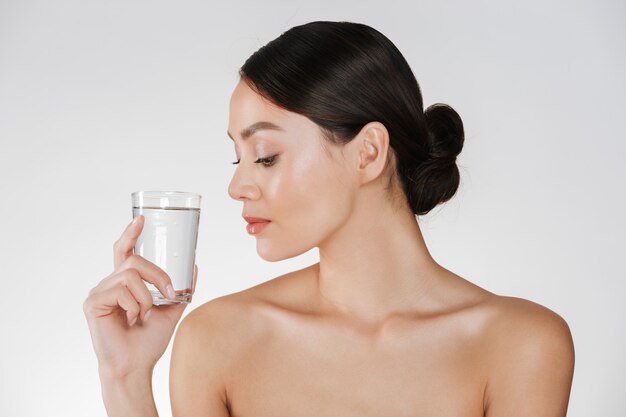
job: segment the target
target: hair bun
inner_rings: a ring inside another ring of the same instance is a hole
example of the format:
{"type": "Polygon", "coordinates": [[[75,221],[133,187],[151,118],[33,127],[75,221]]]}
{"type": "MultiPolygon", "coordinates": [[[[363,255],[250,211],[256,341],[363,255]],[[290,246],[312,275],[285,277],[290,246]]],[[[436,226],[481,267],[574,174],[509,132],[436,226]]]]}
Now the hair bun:
{"type": "Polygon", "coordinates": [[[464,142],[464,132],[462,120],[456,111],[446,104],[438,103],[428,107],[424,113],[428,132],[428,154],[427,159],[417,166],[408,168],[408,178],[410,182],[409,202],[414,213],[418,215],[424,215],[436,206],[449,200],[456,194],[460,181],[460,175],[456,162],[456,157],[461,152],[464,142]]]}
{"type": "Polygon", "coordinates": [[[462,121],[458,113],[451,107],[442,103],[437,103],[428,107],[424,113],[428,129],[430,134],[429,143],[429,159],[454,162],[462,150],[464,142],[464,130],[462,121]]]}

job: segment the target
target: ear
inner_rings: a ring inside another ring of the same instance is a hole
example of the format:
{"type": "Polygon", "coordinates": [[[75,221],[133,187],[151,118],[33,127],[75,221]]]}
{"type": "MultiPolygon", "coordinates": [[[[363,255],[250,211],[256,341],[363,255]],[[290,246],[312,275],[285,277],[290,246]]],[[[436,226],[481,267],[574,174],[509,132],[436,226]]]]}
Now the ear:
{"type": "Polygon", "coordinates": [[[363,127],[355,139],[357,139],[357,143],[359,156],[359,175],[362,185],[379,177],[384,170],[386,164],[389,145],[389,135],[385,126],[379,122],[370,122],[363,127]]]}

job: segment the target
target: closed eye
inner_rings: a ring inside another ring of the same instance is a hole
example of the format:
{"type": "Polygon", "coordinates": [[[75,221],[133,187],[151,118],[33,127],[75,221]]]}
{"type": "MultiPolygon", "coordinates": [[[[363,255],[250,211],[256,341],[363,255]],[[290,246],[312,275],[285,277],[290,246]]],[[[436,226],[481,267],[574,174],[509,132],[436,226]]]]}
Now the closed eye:
{"type": "MultiPolygon", "coordinates": [[[[266,158],[261,158],[257,159],[254,163],[260,163],[267,167],[272,166],[277,156],[278,155],[274,155],[266,158]]],[[[237,162],[232,162],[232,164],[239,164],[240,160],[235,161],[237,162]]]]}

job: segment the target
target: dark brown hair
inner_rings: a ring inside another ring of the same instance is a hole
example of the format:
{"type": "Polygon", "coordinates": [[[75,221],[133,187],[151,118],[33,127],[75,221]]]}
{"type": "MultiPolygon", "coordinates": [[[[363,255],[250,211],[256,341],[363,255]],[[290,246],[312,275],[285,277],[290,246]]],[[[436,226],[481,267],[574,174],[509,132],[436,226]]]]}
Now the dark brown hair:
{"type": "Polygon", "coordinates": [[[243,80],[263,96],[280,107],[307,117],[318,125],[331,143],[344,144],[352,140],[367,123],[374,121],[382,123],[389,132],[391,150],[396,158],[396,170],[409,204],[414,214],[423,215],[439,204],[449,200],[457,191],[460,179],[455,157],[461,152],[464,141],[464,132],[461,118],[454,109],[447,105],[439,103],[429,106],[424,113],[420,88],[410,67],[401,53],[390,40],[377,30],[360,23],[318,21],[291,28],[258,50],[246,60],[239,73],[243,80]]]}

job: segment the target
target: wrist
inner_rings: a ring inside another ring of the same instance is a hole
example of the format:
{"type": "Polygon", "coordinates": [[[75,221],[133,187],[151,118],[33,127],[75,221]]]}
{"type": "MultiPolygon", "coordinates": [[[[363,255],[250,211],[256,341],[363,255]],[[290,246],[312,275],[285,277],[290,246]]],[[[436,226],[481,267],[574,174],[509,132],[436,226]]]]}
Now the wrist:
{"type": "Polygon", "coordinates": [[[99,368],[102,391],[102,395],[107,413],[109,417],[116,416],[158,416],[152,390],[152,369],[138,369],[128,372],[122,373],[113,371],[107,368],[99,368]]]}
{"type": "Polygon", "coordinates": [[[109,382],[120,384],[131,384],[146,380],[152,382],[153,368],[120,369],[115,367],[105,366],[99,365],[98,370],[100,379],[102,383],[109,382]]]}

